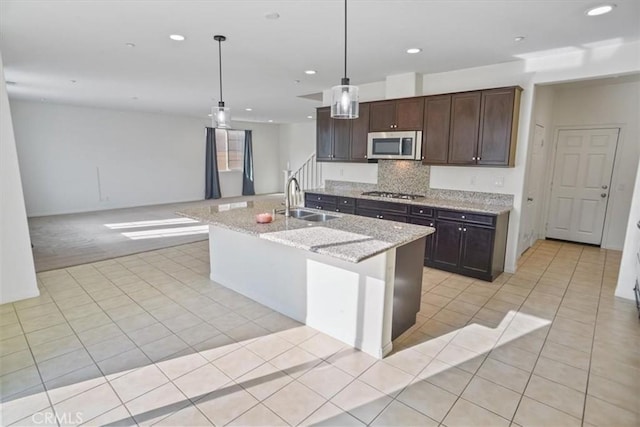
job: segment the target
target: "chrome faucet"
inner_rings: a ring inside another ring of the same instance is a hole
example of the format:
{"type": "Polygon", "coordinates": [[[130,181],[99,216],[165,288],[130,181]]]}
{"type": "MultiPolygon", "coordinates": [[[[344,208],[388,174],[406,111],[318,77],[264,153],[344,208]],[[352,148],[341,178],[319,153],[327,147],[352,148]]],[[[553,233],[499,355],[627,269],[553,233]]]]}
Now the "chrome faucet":
{"type": "Polygon", "coordinates": [[[296,178],[292,176],[288,178],[285,188],[286,193],[285,196],[285,216],[288,217],[290,216],[290,212],[291,202],[290,198],[291,196],[291,183],[294,182],[295,184],[295,191],[300,191],[300,187],[298,182],[296,178]]]}

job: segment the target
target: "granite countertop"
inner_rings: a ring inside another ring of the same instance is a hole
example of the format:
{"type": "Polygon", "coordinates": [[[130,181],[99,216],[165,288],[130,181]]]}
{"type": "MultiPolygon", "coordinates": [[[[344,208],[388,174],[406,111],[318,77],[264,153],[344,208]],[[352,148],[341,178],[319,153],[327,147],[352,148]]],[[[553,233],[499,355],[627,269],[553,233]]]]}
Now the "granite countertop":
{"type": "MultiPolygon", "coordinates": [[[[276,213],[273,222],[266,224],[256,224],[256,214],[284,208],[280,203],[272,201],[254,201],[185,209],[176,214],[206,223],[242,233],[249,234],[286,245],[356,263],[395,247],[401,246],[435,232],[434,228],[332,212],[331,215],[338,218],[322,222],[310,222],[276,213]]],[[[322,213],[327,212],[304,208],[306,210],[322,213]]]]}
{"type": "Polygon", "coordinates": [[[495,215],[510,212],[514,207],[502,204],[482,203],[478,203],[460,200],[438,199],[426,197],[413,200],[387,198],[362,195],[363,190],[339,189],[333,189],[329,190],[321,188],[320,189],[306,190],[306,192],[320,194],[333,195],[343,197],[347,197],[373,200],[431,207],[469,212],[474,212],[495,215]]]}

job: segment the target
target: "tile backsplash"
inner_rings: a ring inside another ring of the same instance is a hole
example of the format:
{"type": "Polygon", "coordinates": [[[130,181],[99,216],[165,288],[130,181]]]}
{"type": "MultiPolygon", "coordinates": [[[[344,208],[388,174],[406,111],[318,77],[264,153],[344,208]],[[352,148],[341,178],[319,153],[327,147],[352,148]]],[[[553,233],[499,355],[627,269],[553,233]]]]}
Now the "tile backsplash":
{"type": "Polygon", "coordinates": [[[378,165],[378,189],[382,191],[399,192],[424,195],[429,191],[430,173],[430,166],[424,166],[418,161],[396,160],[379,160],[378,165]]]}

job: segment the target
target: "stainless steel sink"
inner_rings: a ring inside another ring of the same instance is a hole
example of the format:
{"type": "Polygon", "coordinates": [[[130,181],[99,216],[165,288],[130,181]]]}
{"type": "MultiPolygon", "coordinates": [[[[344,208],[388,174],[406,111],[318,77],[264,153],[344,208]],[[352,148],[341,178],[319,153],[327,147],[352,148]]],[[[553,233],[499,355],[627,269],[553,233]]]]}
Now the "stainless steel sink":
{"type": "Polygon", "coordinates": [[[329,220],[338,218],[337,216],[325,214],[326,213],[317,213],[310,215],[299,218],[305,221],[320,222],[328,221],[329,220]]]}
{"type": "MultiPolygon", "coordinates": [[[[338,218],[338,216],[331,215],[324,213],[320,213],[299,208],[295,208],[290,210],[290,216],[294,218],[300,219],[305,221],[316,222],[324,222],[333,219],[338,218]]],[[[284,212],[281,213],[284,214],[284,212]]]]}

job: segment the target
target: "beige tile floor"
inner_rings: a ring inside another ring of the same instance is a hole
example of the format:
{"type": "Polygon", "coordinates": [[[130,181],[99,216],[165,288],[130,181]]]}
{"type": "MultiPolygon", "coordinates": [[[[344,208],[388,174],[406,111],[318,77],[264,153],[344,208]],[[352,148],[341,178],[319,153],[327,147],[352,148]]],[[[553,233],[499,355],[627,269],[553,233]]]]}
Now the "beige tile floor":
{"type": "Polygon", "coordinates": [[[41,297],[0,306],[0,374],[2,425],[162,425],[167,426],[252,425],[495,426],[636,426],[640,425],[640,329],[634,304],[612,296],[621,253],[577,245],[540,241],[524,255],[516,275],[502,274],[494,284],[424,268],[422,308],[416,325],[394,343],[394,353],[380,362],[208,280],[207,242],[200,242],[38,274],[41,297]]]}

